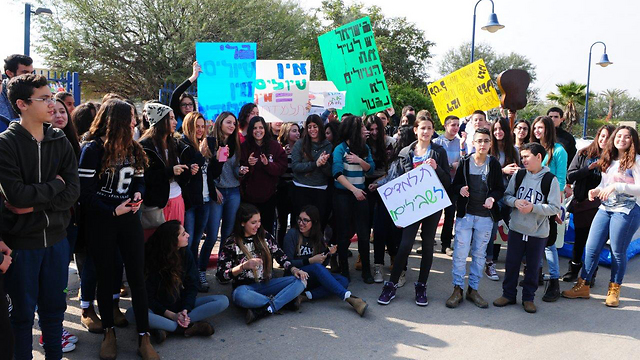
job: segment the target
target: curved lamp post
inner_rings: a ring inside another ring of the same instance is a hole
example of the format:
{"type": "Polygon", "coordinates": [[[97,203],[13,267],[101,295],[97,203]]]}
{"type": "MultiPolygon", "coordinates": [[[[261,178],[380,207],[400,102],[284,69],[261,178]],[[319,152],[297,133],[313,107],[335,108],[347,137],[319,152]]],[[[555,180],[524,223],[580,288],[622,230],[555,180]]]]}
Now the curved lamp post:
{"type": "Polygon", "coordinates": [[[605,67],[609,65],[613,64],[609,59],[606,50],[606,44],[601,41],[597,41],[592,44],[590,48],[589,54],[588,69],[588,75],[586,89],[585,101],[585,105],[583,125],[583,139],[586,139],[587,133],[588,112],[589,98],[590,71],[592,50],[593,46],[599,43],[604,46],[604,51],[599,62],[595,64],[605,67]]]}
{"type": "MultiPolygon", "coordinates": [[[[489,17],[487,24],[480,29],[486,30],[493,33],[505,27],[498,22],[497,16],[494,11],[494,4],[493,0],[490,0],[492,4],[492,11],[489,17]]],[[[483,0],[479,0],[476,4],[474,8],[473,21],[472,38],[471,47],[471,63],[475,62],[474,61],[474,54],[475,38],[476,16],[477,5],[483,0]]]]}
{"type": "Polygon", "coordinates": [[[24,33],[24,55],[29,56],[30,50],[30,24],[31,14],[37,15],[44,14],[52,14],[52,10],[48,8],[44,8],[40,7],[33,11],[31,9],[31,4],[25,3],[25,10],[24,33]]]}

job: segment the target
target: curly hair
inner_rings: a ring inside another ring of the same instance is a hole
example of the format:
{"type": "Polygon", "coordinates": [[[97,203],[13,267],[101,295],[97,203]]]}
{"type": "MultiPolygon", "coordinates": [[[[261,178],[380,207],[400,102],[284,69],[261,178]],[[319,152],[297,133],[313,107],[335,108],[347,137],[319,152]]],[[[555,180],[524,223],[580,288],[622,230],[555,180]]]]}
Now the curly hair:
{"type": "Polygon", "coordinates": [[[182,281],[184,266],[178,245],[178,238],[183,228],[179,220],[170,220],[160,225],[155,231],[145,244],[145,264],[144,273],[146,278],[153,274],[159,274],[161,279],[160,286],[167,294],[172,295],[174,300],[178,299],[183,284],[182,281]]]}
{"type": "Polygon", "coordinates": [[[613,161],[619,159],[619,151],[615,145],[615,140],[617,133],[621,130],[628,130],[632,138],[632,142],[630,146],[622,156],[621,156],[619,168],[621,171],[631,169],[635,164],[635,159],[640,149],[640,142],[637,131],[632,127],[622,125],[617,127],[608,139],[605,149],[603,149],[602,156],[598,163],[602,172],[606,172],[613,161]]]}
{"type": "Polygon", "coordinates": [[[605,124],[600,127],[596,133],[596,135],[592,143],[579,151],[579,155],[584,156],[590,159],[600,157],[604,149],[599,148],[598,139],[602,131],[606,130],[608,134],[607,141],[611,138],[611,136],[615,130],[615,126],[609,124],[605,124]]]}
{"type": "Polygon", "coordinates": [[[104,103],[101,107],[92,125],[90,138],[94,139],[98,137],[107,136],[104,145],[104,155],[102,161],[102,165],[101,174],[108,170],[115,171],[116,166],[128,160],[137,171],[143,171],[149,161],[141,145],[134,141],[131,128],[132,112],[132,108],[129,104],[121,100],[113,99],[104,103]],[[105,135],[97,135],[103,131],[105,135]],[[104,123],[104,127],[100,126],[104,123]]]}
{"type": "Polygon", "coordinates": [[[298,131],[300,126],[296,123],[290,122],[286,122],[284,123],[283,123],[279,133],[277,139],[281,146],[284,147],[289,143],[289,137],[291,129],[293,126],[298,127],[298,131]]]}

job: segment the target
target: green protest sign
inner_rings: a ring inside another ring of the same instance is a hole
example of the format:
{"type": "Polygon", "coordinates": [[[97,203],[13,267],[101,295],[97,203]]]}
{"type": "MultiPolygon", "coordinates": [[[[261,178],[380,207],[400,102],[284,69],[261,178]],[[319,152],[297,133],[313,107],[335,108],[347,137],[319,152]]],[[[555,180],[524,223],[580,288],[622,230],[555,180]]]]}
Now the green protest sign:
{"type": "Polygon", "coordinates": [[[355,115],[370,114],[392,107],[391,100],[378,53],[369,17],[365,17],[321,35],[318,39],[327,79],[333,82],[339,91],[346,91],[345,107],[338,111],[339,116],[345,113],[351,113],[355,115]]]}

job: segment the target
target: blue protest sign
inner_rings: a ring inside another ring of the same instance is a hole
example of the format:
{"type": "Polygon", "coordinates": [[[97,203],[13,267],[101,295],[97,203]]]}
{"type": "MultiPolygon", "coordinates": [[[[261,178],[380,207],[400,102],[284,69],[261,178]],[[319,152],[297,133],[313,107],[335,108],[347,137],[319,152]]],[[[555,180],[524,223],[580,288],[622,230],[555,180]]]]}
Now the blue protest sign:
{"type": "Polygon", "coordinates": [[[254,103],[254,91],[256,76],[256,43],[196,43],[196,59],[200,65],[202,70],[197,82],[198,102],[198,111],[204,114],[206,120],[214,120],[222,111],[230,111],[237,116],[244,103],[254,103]]]}

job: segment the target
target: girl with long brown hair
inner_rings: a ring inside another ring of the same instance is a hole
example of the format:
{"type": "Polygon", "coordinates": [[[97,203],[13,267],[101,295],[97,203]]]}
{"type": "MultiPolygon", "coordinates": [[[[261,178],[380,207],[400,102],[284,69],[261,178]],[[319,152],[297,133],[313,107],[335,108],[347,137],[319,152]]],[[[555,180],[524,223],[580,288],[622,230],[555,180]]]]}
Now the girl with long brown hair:
{"type": "Polygon", "coordinates": [[[246,318],[247,324],[275,312],[290,303],[294,310],[299,309],[299,296],[306,286],[308,274],[304,271],[292,265],[289,259],[277,245],[273,236],[264,230],[261,225],[261,214],[256,206],[249,204],[241,204],[237,213],[232,235],[227,238],[221,247],[218,262],[217,277],[223,281],[232,281],[233,290],[232,299],[237,306],[247,309],[246,318]],[[273,259],[294,275],[278,278],[272,278],[273,266],[273,259]]]}
{"type": "MultiPolygon", "coordinates": [[[[292,158],[292,151],[295,144],[300,138],[300,128],[297,123],[289,122],[281,124],[277,139],[287,156],[287,170],[280,178],[276,189],[277,199],[276,203],[277,217],[276,236],[279,246],[282,246],[282,242],[284,238],[288,225],[293,226],[293,218],[290,224],[286,224],[288,219],[293,210],[293,181],[292,158]]],[[[273,126],[274,122],[269,125],[273,126]]]]}
{"type": "Polygon", "coordinates": [[[132,107],[124,101],[114,99],[106,102],[102,105],[91,128],[93,140],[84,145],[80,158],[78,171],[80,176],[81,192],[80,203],[87,212],[88,227],[93,232],[88,247],[94,259],[98,282],[98,303],[105,335],[100,350],[100,359],[116,359],[117,353],[113,314],[114,304],[112,293],[115,273],[114,268],[116,253],[120,252],[127,271],[127,278],[131,286],[133,304],[139,338],[139,352],[144,359],[160,359],[149,342],[148,305],[143,273],[144,245],[143,233],[140,218],[136,213],[140,207],[144,190],[144,174],[148,160],[142,147],[133,140],[133,133],[136,121],[132,107]],[[106,131],[100,137],[95,133],[103,131],[98,124],[106,124],[106,131]]]}
{"type": "Polygon", "coordinates": [[[600,199],[601,204],[591,226],[585,249],[585,262],[580,275],[576,284],[572,289],[561,293],[566,298],[590,298],[590,290],[588,284],[598,265],[600,253],[609,238],[612,258],[611,275],[605,306],[615,307],[619,305],[620,288],[626,271],[627,260],[627,249],[634,235],[640,226],[640,156],[638,152],[640,148],[640,142],[637,131],[633,128],[628,126],[619,126],[613,133],[607,142],[601,157],[597,164],[601,171],[602,179],[599,185],[594,189],[590,190],[588,196],[589,200],[600,199]]]}
{"type": "MultiPolygon", "coordinates": [[[[210,323],[204,320],[221,312],[227,308],[229,303],[227,297],[223,295],[212,295],[197,298],[198,276],[195,260],[188,248],[189,235],[179,221],[171,220],[160,225],[145,245],[145,276],[149,302],[149,321],[153,336],[157,344],[165,340],[168,333],[173,333],[187,337],[194,336],[209,336],[213,334],[214,330],[210,323]]],[[[130,308],[127,312],[127,316],[133,323],[134,317],[130,308]]],[[[188,113],[183,124],[183,130],[189,115],[188,113]]]]}
{"type": "MultiPolygon", "coordinates": [[[[163,209],[164,221],[173,220],[184,222],[185,207],[181,188],[189,181],[190,177],[198,171],[199,167],[197,163],[186,164],[181,158],[188,147],[178,142],[174,135],[176,130],[177,122],[171,108],[165,105],[154,103],[146,103],[145,108],[145,113],[150,125],[150,127],[141,138],[140,142],[149,159],[149,166],[145,173],[145,196],[144,205],[148,207],[157,207],[163,209]]],[[[145,229],[145,237],[149,237],[154,229],[145,229]]]]}
{"type": "MultiPolygon", "coordinates": [[[[567,173],[567,182],[574,185],[573,193],[574,197],[567,209],[568,212],[573,213],[573,220],[575,232],[575,238],[572,253],[572,258],[569,264],[569,271],[562,276],[563,281],[570,282],[574,282],[578,277],[580,268],[582,267],[582,259],[590,227],[600,204],[599,198],[592,201],[588,200],[588,191],[598,186],[601,180],[601,174],[598,164],[600,158],[610,136],[614,132],[615,127],[611,125],[603,125],[598,129],[597,134],[593,142],[585,148],[579,151],[572,161],[567,173]]],[[[595,280],[595,272],[590,285],[592,287],[595,280]]]]}
{"type": "Polygon", "coordinates": [[[205,158],[210,160],[207,169],[207,180],[210,192],[210,203],[209,216],[205,228],[207,234],[198,259],[200,291],[208,291],[209,286],[206,276],[206,272],[212,250],[217,240],[218,231],[221,230],[221,239],[225,239],[231,234],[237,210],[240,204],[240,177],[248,170],[240,168],[240,148],[238,120],[231,112],[223,112],[216,118],[214,136],[209,136],[201,145],[201,152],[205,158]]]}

